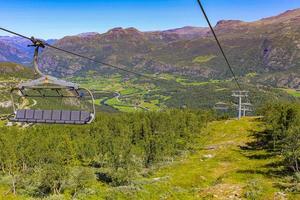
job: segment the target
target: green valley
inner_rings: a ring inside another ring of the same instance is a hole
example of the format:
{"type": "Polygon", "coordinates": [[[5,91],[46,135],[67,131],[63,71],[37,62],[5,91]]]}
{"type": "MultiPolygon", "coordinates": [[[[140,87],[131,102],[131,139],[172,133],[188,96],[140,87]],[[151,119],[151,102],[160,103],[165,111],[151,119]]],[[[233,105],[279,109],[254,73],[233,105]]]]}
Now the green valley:
{"type": "Polygon", "coordinates": [[[288,0],[284,3],[264,1],[227,1],[218,4],[195,0],[194,4],[182,1],[29,1],[1,1],[1,11],[0,38],[0,200],[212,200],[300,200],[300,15],[299,2],[288,0]],[[209,27],[196,27],[201,21],[199,14],[203,15],[209,27]],[[164,28],[182,26],[187,23],[194,25],[170,29],[164,28]],[[233,16],[241,19],[229,20],[233,16]],[[222,14],[226,20],[219,20],[222,14]],[[277,16],[266,16],[271,13],[277,16]]]}
{"type": "MultiPolygon", "coordinates": [[[[200,79],[188,79],[184,76],[177,76],[169,74],[164,74],[154,75],[155,80],[150,80],[140,77],[125,76],[118,74],[111,75],[94,73],[86,73],[79,77],[67,78],[67,80],[77,83],[93,91],[97,108],[100,111],[116,112],[120,111],[122,112],[149,111],[156,111],[163,110],[167,108],[199,108],[212,109],[217,102],[224,102],[231,106],[230,114],[234,114],[234,106],[235,100],[231,96],[231,91],[236,89],[232,80],[214,80],[204,81],[200,79]]],[[[243,78],[243,87],[250,91],[250,100],[257,108],[271,97],[278,100],[299,101],[296,91],[291,93],[292,90],[271,88],[258,84],[254,85],[252,82],[252,77],[247,76],[243,78]]],[[[1,82],[0,82],[2,94],[0,101],[4,113],[9,113],[11,109],[9,90],[19,82],[33,77],[33,73],[30,69],[23,68],[28,71],[24,73],[10,74],[6,72],[4,76],[0,75],[1,82]]],[[[41,100],[31,99],[29,105],[36,101],[38,105],[41,100]]],[[[8,66],[8,63],[3,63],[2,66],[8,66]]],[[[0,70],[5,70],[5,68],[0,66],[0,70]]],[[[57,101],[53,103],[60,104],[57,101]]]]}

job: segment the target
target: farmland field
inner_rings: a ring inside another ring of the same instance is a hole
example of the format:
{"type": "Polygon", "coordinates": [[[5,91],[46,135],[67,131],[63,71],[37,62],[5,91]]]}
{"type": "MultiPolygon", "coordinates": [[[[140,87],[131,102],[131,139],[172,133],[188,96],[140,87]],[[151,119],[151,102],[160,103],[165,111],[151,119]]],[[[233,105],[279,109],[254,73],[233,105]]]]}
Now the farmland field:
{"type": "Polygon", "coordinates": [[[295,97],[300,97],[300,92],[294,89],[282,89],[285,91],[289,94],[295,97]]]}
{"type": "MultiPolygon", "coordinates": [[[[80,86],[92,90],[95,97],[95,103],[98,111],[118,112],[153,111],[157,111],[169,108],[213,108],[216,103],[220,102],[224,102],[232,107],[230,113],[235,114],[234,107],[235,99],[231,97],[231,91],[235,89],[234,83],[230,80],[201,80],[177,75],[165,74],[148,75],[156,78],[153,80],[148,80],[142,77],[127,76],[123,76],[119,74],[109,75],[86,73],[81,76],[66,78],[69,81],[80,84],[80,86]]],[[[243,87],[251,92],[250,100],[254,105],[258,105],[265,100],[270,99],[270,94],[274,99],[295,100],[300,96],[298,92],[293,90],[271,89],[256,89],[258,87],[245,82],[243,87]]],[[[29,78],[27,77],[22,78],[21,73],[16,76],[0,76],[0,89],[2,94],[0,97],[0,102],[5,105],[10,100],[9,89],[21,81],[29,78]]],[[[6,113],[11,111],[11,108],[3,108],[3,105],[0,110],[6,113]]],[[[38,100],[37,105],[44,104],[42,100],[38,100]]],[[[48,102],[44,105],[51,105],[51,102],[48,102]]],[[[34,102],[32,99],[29,105],[34,102]]],[[[58,100],[53,103],[59,103],[58,100]]]]}

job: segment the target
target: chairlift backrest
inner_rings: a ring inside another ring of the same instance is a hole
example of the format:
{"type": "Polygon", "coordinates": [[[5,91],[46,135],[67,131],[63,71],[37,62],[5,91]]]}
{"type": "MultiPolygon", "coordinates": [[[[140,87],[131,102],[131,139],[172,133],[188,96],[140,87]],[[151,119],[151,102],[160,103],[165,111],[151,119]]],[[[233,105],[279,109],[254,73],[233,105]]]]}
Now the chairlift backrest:
{"type": "Polygon", "coordinates": [[[14,122],[35,123],[39,123],[62,124],[87,124],[92,122],[95,118],[95,106],[94,99],[93,95],[91,91],[85,88],[80,88],[77,84],[65,81],[52,76],[45,75],[39,70],[38,63],[38,53],[39,47],[45,48],[42,42],[38,41],[31,46],[35,46],[34,61],[34,66],[35,70],[41,77],[35,80],[25,82],[21,83],[15,88],[11,89],[11,96],[13,104],[14,113],[14,117],[9,120],[14,122]],[[53,97],[58,98],[77,98],[79,99],[84,97],[86,93],[91,99],[92,109],[91,111],[83,110],[67,110],[63,109],[59,110],[45,109],[24,109],[20,108],[16,109],[13,94],[15,91],[19,91],[21,97],[27,98],[30,97],[40,97],[48,99],[53,97]],[[26,91],[31,90],[38,92],[36,94],[31,94],[26,91]],[[55,91],[55,94],[49,94],[44,91],[55,91]],[[68,91],[67,95],[62,92],[63,89],[68,91]]]}

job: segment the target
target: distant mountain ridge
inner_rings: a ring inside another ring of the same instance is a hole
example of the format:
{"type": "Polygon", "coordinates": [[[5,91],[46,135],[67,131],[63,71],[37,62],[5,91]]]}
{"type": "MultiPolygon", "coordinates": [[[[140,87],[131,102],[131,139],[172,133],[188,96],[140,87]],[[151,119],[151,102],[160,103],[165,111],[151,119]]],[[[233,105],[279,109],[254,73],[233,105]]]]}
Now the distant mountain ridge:
{"type": "Polygon", "coordinates": [[[209,33],[210,29],[205,27],[199,27],[185,26],[185,27],[163,31],[162,32],[166,34],[176,34],[180,37],[184,39],[194,39],[205,36],[209,33]]]}
{"type": "MultiPolygon", "coordinates": [[[[33,54],[33,49],[27,46],[32,43],[26,39],[14,36],[13,37],[7,36],[0,36],[0,62],[14,62],[22,64],[27,64],[31,63],[33,54]]],[[[176,29],[172,29],[164,31],[154,31],[148,32],[158,36],[162,33],[164,35],[170,35],[170,38],[176,39],[181,38],[190,39],[202,36],[210,30],[207,28],[195,27],[189,26],[176,29]]],[[[121,32],[122,30],[129,31],[129,33],[139,32],[141,34],[143,33],[134,28],[129,28],[125,29],[118,27],[110,30],[105,34],[121,32]]],[[[94,37],[101,34],[97,32],[87,32],[85,33],[81,33],[77,35],[73,36],[65,36],[68,37],[78,37],[83,38],[94,37]]],[[[45,41],[50,44],[54,44],[54,43],[59,40],[55,39],[50,39],[45,41]]],[[[143,32],[146,33],[147,35],[147,32],[143,32]]]]}
{"type": "MultiPolygon", "coordinates": [[[[32,47],[28,47],[28,45],[32,44],[31,42],[26,39],[18,37],[12,36],[14,37],[4,36],[0,36],[0,62],[14,62],[27,65],[31,63],[32,61],[33,53],[34,51],[32,47]]],[[[51,40],[46,40],[47,43],[52,44],[56,42],[58,40],[54,39],[49,39],[51,40]]]]}
{"type": "MultiPolygon", "coordinates": [[[[73,36],[67,36],[54,42],[56,46],[100,60],[141,72],[161,73],[165,72],[208,79],[225,79],[231,76],[218,49],[210,31],[208,28],[186,26],[181,28],[161,31],[142,32],[134,28],[115,28],[103,33],[84,33],[73,36]]],[[[257,73],[256,81],[273,84],[279,86],[300,87],[300,77],[298,73],[300,62],[300,9],[295,9],[283,13],[279,15],[252,22],[245,22],[237,20],[221,20],[216,24],[215,29],[235,71],[240,76],[244,76],[250,73],[257,73]],[[294,75],[289,77],[288,72],[294,75]]],[[[109,68],[46,48],[41,57],[41,66],[45,72],[59,76],[72,76],[89,70],[104,71],[110,71],[109,68]]],[[[4,46],[0,44],[0,60],[8,60],[18,62],[28,59],[30,54],[23,51],[16,42],[12,45],[6,42],[4,46]]]]}

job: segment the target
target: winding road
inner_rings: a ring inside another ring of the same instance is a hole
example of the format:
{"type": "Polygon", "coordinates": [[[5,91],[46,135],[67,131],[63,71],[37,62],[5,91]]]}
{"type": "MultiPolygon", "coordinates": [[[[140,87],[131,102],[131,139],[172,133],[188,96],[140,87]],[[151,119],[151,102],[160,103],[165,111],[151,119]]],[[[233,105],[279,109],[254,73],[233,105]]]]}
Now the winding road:
{"type": "MultiPolygon", "coordinates": [[[[116,104],[116,106],[122,106],[126,107],[139,108],[146,111],[149,111],[149,109],[144,107],[140,106],[126,105],[116,104]]],[[[112,106],[106,103],[108,100],[113,99],[111,98],[106,98],[101,101],[100,102],[101,105],[108,106],[113,108],[115,109],[117,109],[112,106]]],[[[112,98],[116,98],[118,102],[122,102],[121,101],[120,99],[121,95],[119,92],[115,92],[114,95],[116,95],[112,98]]]]}

